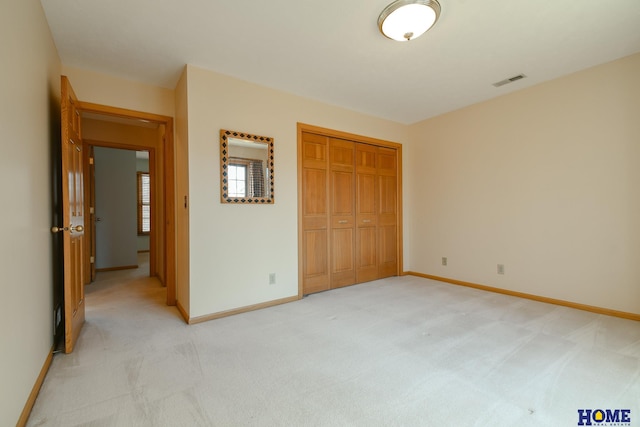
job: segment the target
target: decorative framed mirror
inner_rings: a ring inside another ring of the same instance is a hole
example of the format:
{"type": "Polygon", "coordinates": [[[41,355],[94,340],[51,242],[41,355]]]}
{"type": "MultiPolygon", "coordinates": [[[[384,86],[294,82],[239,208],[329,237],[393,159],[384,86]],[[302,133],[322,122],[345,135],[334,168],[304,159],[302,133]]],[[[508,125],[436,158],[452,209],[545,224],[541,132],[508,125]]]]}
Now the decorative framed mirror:
{"type": "Polygon", "coordinates": [[[249,134],[240,132],[221,129],[220,134],[220,153],[221,167],[220,171],[221,185],[221,202],[236,204],[274,204],[274,138],[249,134]]]}

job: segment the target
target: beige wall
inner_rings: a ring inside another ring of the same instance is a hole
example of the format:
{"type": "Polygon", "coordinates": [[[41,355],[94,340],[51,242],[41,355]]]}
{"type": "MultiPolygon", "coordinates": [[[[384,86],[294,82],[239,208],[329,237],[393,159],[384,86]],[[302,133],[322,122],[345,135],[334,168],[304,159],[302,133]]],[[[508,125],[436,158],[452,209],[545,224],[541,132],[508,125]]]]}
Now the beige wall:
{"type": "Polygon", "coordinates": [[[305,123],[402,143],[406,141],[408,128],[403,125],[353,112],[245,82],[188,65],[187,69],[190,206],[189,218],[190,230],[190,316],[195,317],[296,295],[298,290],[297,249],[297,122],[305,123]],[[219,131],[222,128],[275,138],[275,204],[267,206],[221,204],[219,177],[219,131]],[[268,285],[269,273],[277,273],[277,285],[268,285]]]}
{"type": "Polygon", "coordinates": [[[68,77],[80,101],[88,102],[138,111],[174,117],[174,90],[145,84],[120,78],[97,72],[63,65],[62,73],[68,77]]]}
{"type": "MultiPolygon", "coordinates": [[[[178,201],[182,201],[189,195],[188,166],[188,111],[186,66],[175,89],[175,120],[176,150],[175,154],[176,162],[176,191],[178,201]]],[[[177,249],[178,260],[176,274],[176,296],[178,305],[188,317],[190,311],[189,268],[189,233],[188,210],[183,203],[176,203],[177,249]]]]}
{"type": "Polygon", "coordinates": [[[0,158],[0,193],[5,201],[0,217],[3,226],[0,241],[0,289],[3,299],[0,321],[0,425],[5,426],[15,425],[52,345],[53,328],[52,237],[50,230],[52,223],[52,188],[51,145],[59,143],[60,63],[39,0],[2,2],[0,9],[0,59],[2,63],[0,70],[0,126],[3,142],[3,154],[0,158]]]}
{"type": "Polygon", "coordinates": [[[406,209],[412,213],[406,226],[412,238],[406,255],[406,268],[414,271],[627,312],[640,313],[640,98],[640,55],[635,55],[416,124],[411,127],[413,155],[405,157],[411,171],[412,191],[405,194],[406,209]],[[505,264],[505,276],[496,275],[497,263],[505,264]],[[440,266],[443,255],[448,257],[448,267],[440,266]]]}

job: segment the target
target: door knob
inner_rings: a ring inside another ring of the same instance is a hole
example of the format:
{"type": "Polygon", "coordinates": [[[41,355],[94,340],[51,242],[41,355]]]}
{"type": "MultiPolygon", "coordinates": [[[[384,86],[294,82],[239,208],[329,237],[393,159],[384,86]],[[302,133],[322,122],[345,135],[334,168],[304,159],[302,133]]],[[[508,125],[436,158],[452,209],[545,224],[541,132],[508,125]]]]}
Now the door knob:
{"type": "Polygon", "coordinates": [[[80,225],[73,227],[74,226],[68,227],[60,227],[54,226],[51,228],[51,232],[54,233],[62,232],[66,231],[75,232],[80,232],[84,231],[84,227],[81,225],[80,225]]]}

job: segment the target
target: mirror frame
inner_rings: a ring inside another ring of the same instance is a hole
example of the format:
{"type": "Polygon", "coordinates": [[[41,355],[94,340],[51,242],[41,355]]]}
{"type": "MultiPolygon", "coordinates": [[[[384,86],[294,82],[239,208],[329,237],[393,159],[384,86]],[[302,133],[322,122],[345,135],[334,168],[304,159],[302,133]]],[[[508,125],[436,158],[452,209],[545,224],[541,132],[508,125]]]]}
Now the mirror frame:
{"type": "Polygon", "coordinates": [[[274,138],[234,131],[221,129],[220,134],[220,185],[221,203],[234,204],[272,204],[275,202],[274,193],[274,138]],[[228,181],[227,181],[229,162],[229,138],[241,139],[260,144],[267,144],[267,165],[269,169],[269,182],[264,185],[269,187],[269,197],[228,197],[228,181]]]}

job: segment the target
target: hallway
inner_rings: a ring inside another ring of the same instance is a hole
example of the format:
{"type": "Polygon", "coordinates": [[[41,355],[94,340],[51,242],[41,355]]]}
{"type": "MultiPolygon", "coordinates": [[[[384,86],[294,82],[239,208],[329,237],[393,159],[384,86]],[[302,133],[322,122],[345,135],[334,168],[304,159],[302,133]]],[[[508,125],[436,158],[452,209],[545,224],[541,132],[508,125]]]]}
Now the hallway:
{"type": "MultiPolygon", "coordinates": [[[[86,316],[87,322],[84,328],[91,329],[105,323],[122,322],[124,328],[130,329],[134,326],[131,322],[141,321],[145,318],[152,318],[157,321],[156,317],[164,312],[172,313],[169,317],[181,319],[175,308],[166,306],[166,290],[157,279],[149,276],[149,253],[138,253],[138,269],[98,272],[95,282],[85,287],[86,307],[86,316]]],[[[80,341],[90,334],[83,332],[80,341]]]]}

